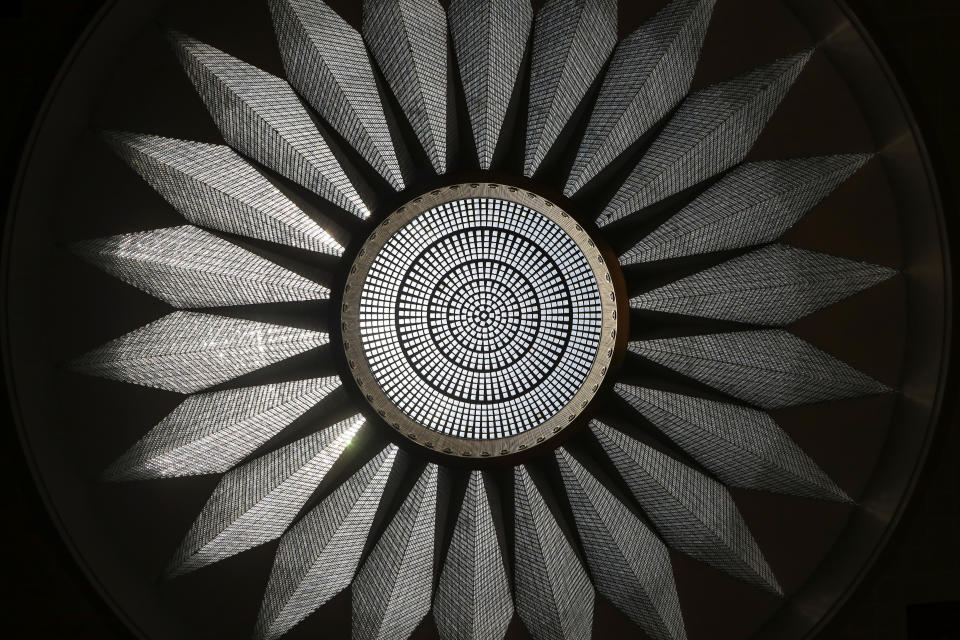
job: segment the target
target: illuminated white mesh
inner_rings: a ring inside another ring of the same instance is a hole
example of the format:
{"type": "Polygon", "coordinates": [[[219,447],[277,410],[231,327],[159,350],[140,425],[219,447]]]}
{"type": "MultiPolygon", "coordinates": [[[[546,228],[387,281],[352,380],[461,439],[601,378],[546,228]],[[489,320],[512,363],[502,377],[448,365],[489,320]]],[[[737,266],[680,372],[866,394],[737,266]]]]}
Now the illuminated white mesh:
{"type": "Polygon", "coordinates": [[[362,346],[373,375],[387,397],[412,420],[439,433],[462,438],[493,439],[520,434],[548,420],[568,404],[585,381],[597,354],[602,328],[601,297],[596,277],[580,247],[561,227],[540,212],[511,201],[477,197],[442,204],[415,217],[388,240],[372,262],[361,293],[359,317],[362,346]]]}

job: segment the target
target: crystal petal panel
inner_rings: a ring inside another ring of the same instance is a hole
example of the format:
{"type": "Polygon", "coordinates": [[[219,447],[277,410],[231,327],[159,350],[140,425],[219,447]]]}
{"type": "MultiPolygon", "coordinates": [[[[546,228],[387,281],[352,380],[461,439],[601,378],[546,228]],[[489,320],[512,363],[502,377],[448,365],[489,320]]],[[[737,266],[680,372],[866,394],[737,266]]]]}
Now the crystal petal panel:
{"type": "Polygon", "coordinates": [[[111,480],[131,480],[225,472],[241,461],[341,385],[338,377],[327,377],[192,395],[185,400],[110,467],[104,472],[104,478],[111,480]]]}
{"type": "Polygon", "coordinates": [[[363,418],[358,415],[269,453],[227,473],[217,486],[170,563],[168,570],[170,575],[179,575],[219,561],[251,548],[280,537],[291,523],[363,424],[363,418]]]}
{"type": "Polygon", "coordinates": [[[530,0],[452,0],[448,10],[449,26],[462,82],[481,169],[490,169],[507,113],[520,72],[529,37],[533,16],[530,0]]]}
{"type": "Polygon", "coordinates": [[[332,9],[321,0],[270,0],[270,7],[288,80],[331,126],[379,173],[398,191],[406,188],[390,128],[387,122],[381,97],[367,51],[360,34],[332,9]]]}
{"type": "Polygon", "coordinates": [[[516,611],[534,640],[590,640],[592,627],[594,591],[588,576],[572,546],[564,534],[526,468],[522,465],[514,468],[515,564],[514,572],[516,611]]]}
{"type": "Polygon", "coordinates": [[[440,579],[434,603],[434,617],[441,637],[445,640],[501,640],[504,636],[514,612],[509,581],[488,495],[488,488],[481,472],[474,470],[470,475],[465,495],[459,506],[459,512],[440,579]]]}
{"type": "Polygon", "coordinates": [[[439,467],[431,462],[423,472],[378,542],[355,579],[353,586],[353,640],[383,640],[409,637],[430,610],[435,569],[435,544],[439,473],[439,467]]]}
{"type": "Polygon", "coordinates": [[[259,640],[271,640],[282,635],[349,585],[357,569],[396,458],[396,445],[389,445],[294,525],[281,539],[259,616],[255,637],[259,640]]]}
{"type": "Polygon", "coordinates": [[[892,277],[896,272],[889,268],[849,260],[779,244],[762,248],[633,298],[630,302],[631,308],[766,325],[785,325],[892,277]]]}
{"type": "Polygon", "coordinates": [[[812,50],[806,50],[691,94],[676,112],[600,215],[599,224],[607,225],[710,178],[742,161],[812,55],[812,50]]]}
{"type": "Polygon", "coordinates": [[[813,207],[853,174],[869,160],[869,155],[838,155],[832,156],[749,163],[736,167],[684,208],[625,253],[619,261],[624,265],[662,260],[751,246],[773,241],[795,224],[813,207]]]}
{"type": "Polygon", "coordinates": [[[428,156],[437,174],[445,174],[448,169],[448,76],[447,18],[444,10],[437,0],[363,0],[363,33],[370,50],[428,156]]]}
{"type": "Polygon", "coordinates": [[[341,208],[363,218],[369,216],[369,210],[313,120],[290,86],[283,80],[183,34],[173,32],[171,37],[184,68],[228,144],[247,156],[308,189],[341,208]]]}
{"type": "Polygon", "coordinates": [[[555,453],[596,589],[619,608],[653,640],[683,640],[686,636],[669,554],[663,542],[574,458],[562,447],[555,453]]]}
{"type": "Polygon", "coordinates": [[[618,44],[614,52],[565,188],[565,195],[572,196],[635,143],[684,98],[689,90],[716,0],[674,0],[651,19],[618,44]]]}
{"type": "Polygon", "coordinates": [[[730,486],[830,500],[849,501],[848,497],[800,448],[776,423],[767,413],[755,409],[668,392],[618,384],[615,391],[653,425],[724,483],[730,486]]]}
{"type": "Polygon", "coordinates": [[[615,45],[617,36],[617,0],[549,0],[538,10],[534,21],[524,174],[531,178],[544,160],[598,75],[615,45]]]}
{"type": "Polygon", "coordinates": [[[660,339],[630,343],[630,351],[737,398],[766,409],[776,409],[795,405],[841,399],[888,392],[889,388],[832,356],[785,331],[779,330],[750,331],[660,339]]]}
{"type": "Polygon", "coordinates": [[[592,431],[630,489],[635,498],[662,538],[673,548],[746,582],[779,594],[780,587],[729,493],[722,484],[670,457],[594,419],[590,425],[592,431]]]}
{"type": "Polygon", "coordinates": [[[328,289],[238,246],[199,228],[190,225],[126,234],[76,243],[71,247],[75,253],[114,276],[178,308],[227,306],[325,299],[329,297],[328,289]]]}
{"type": "Polygon", "coordinates": [[[328,343],[328,334],[309,330],[191,312],[177,311],[114,340],[78,358],[71,363],[72,368],[85,374],[183,393],[193,393],[328,343]]]}
{"type": "Polygon", "coordinates": [[[296,206],[251,165],[228,147],[141,134],[113,132],[106,134],[107,141],[124,160],[186,219],[194,224],[226,232],[327,254],[342,255],[343,249],[328,233],[296,206]]]}

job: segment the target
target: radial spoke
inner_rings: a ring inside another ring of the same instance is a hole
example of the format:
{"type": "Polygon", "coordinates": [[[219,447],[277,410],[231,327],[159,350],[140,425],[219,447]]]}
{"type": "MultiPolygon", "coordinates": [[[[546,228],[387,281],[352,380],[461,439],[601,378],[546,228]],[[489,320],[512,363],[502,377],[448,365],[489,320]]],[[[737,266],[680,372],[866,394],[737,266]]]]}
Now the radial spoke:
{"type": "Polygon", "coordinates": [[[627,385],[618,384],[615,391],[647,420],[727,485],[826,500],[849,501],[848,497],[800,448],[776,423],[768,414],[758,410],[710,400],[627,385]]]}
{"type": "Polygon", "coordinates": [[[572,196],[636,142],[686,96],[690,86],[710,20],[715,0],[675,0],[618,45],[612,58],[565,188],[565,195],[572,196]]]}
{"type": "Polygon", "coordinates": [[[439,467],[431,462],[424,471],[381,537],[354,581],[353,592],[353,639],[358,640],[389,638],[403,639],[409,637],[429,611],[435,570],[435,544],[439,467]]]}
{"type": "Polygon", "coordinates": [[[194,395],[184,401],[104,472],[104,480],[131,480],[225,472],[241,461],[341,385],[338,377],[327,377],[194,395]]]}
{"type": "Polygon", "coordinates": [[[505,635],[514,611],[509,583],[485,481],[480,472],[475,470],[470,473],[465,496],[461,502],[449,549],[440,579],[434,605],[434,617],[442,640],[501,640],[505,635]]]}
{"type": "Polygon", "coordinates": [[[896,271],[885,267],[853,261],[782,245],[770,245],[633,298],[630,302],[631,308],[766,325],[785,325],[895,276],[896,271]]]}
{"type": "Polygon", "coordinates": [[[796,223],[813,207],[853,174],[870,159],[870,155],[840,155],[743,164],[734,169],[683,209],[625,253],[619,261],[626,265],[688,256],[761,244],[775,240],[796,223]]]}
{"type": "Polygon", "coordinates": [[[536,640],[587,640],[591,637],[594,597],[594,591],[586,572],[525,467],[521,464],[514,469],[515,499],[515,595],[517,612],[532,637],[536,640]]]}
{"type": "Polygon", "coordinates": [[[257,161],[361,218],[366,218],[370,213],[340,163],[297,96],[285,81],[212,47],[180,33],[172,33],[171,37],[184,68],[228,144],[257,161]]]}
{"type": "Polygon", "coordinates": [[[600,215],[599,224],[606,225],[706,180],[742,161],[812,55],[812,49],[778,60],[768,65],[693,93],[680,107],[600,215]]]}
{"type": "Polygon", "coordinates": [[[363,0],[363,34],[372,53],[418,138],[423,146],[437,174],[445,174],[449,169],[448,146],[448,57],[446,15],[437,0],[363,0]]]}
{"type": "Polygon", "coordinates": [[[404,189],[405,185],[393,138],[385,116],[382,100],[365,46],[359,33],[321,0],[270,0],[270,6],[286,73],[290,82],[339,134],[379,173],[398,191],[404,189]]]}
{"type": "Polygon", "coordinates": [[[549,0],[537,13],[534,24],[530,84],[530,93],[524,171],[525,176],[531,177],[535,174],[593,83],[616,44],[617,30],[617,0],[549,0]]]}
{"type": "Polygon", "coordinates": [[[635,498],[665,541],[673,548],[742,580],[778,594],[782,591],[728,491],[718,482],[688,467],[679,461],[595,420],[591,422],[591,429],[629,487],[635,498]]]}
{"type": "Polygon", "coordinates": [[[533,15],[530,0],[452,0],[448,12],[450,29],[464,90],[481,169],[490,169],[521,67],[528,41],[533,15]]]}
{"type": "Polygon", "coordinates": [[[216,488],[191,528],[169,566],[168,573],[173,577],[216,562],[281,536],[305,504],[327,473],[350,443],[365,421],[358,415],[256,459],[226,474],[216,488]]]}
{"type": "Polygon", "coordinates": [[[182,226],[125,234],[76,243],[72,247],[74,252],[114,276],[178,308],[211,307],[325,299],[329,297],[328,289],[238,246],[196,227],[182,226]]]}
{"type": "Polygon", "coordinates": [[[731,395],[766,409],[773,409],[803,404],[889,392],[889,388],[819,349],[785,331],[779,330],[761,330],[652,340],[630,343],[630,351],[731,395]]]}
{"type": "Polygon", "coordinates": [[[272,640],[282,635],[349,585],[357,569],[396,458],[396,445],[389,445],[307,514],[281,539],[264,597],[255,634],[257,640],[272,640]]]}
{"type": "Polygon", "coordinates": [[[190,222],[213,229],[328,254],[342,255],[343,249],[331,236],[287,198],[252,166],[228,147],[141,134],[111,132],[106,135],[108,141],[128,164],[190,222]]]}
{"type": "Polygon", "coordinates": [[[684,640],[686,636],[669,554],[663,542],[562,447],[555,453],[593,579],[598,591],[619,608],[653,640],[684,640]]]}
{"type": "Polygon", "coordinates": [[[72,368],[85,374],[183,393],[193,393],[328,343],[328,334],[308,330],[198,313],[178,311],[118,338],[82,356],[71,363],[72,368]]]}

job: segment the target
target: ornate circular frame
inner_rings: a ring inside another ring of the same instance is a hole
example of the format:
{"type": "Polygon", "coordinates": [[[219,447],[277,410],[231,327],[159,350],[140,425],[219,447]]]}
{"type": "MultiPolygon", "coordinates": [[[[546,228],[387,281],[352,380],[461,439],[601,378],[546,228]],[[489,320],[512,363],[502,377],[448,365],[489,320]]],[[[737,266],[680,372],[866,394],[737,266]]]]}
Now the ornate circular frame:
{"type": "Polygon", "coordinates": [[[384,219],[368,236],[351,267],[344,288],[341,309],[342,341],[349,368],[359,389],[381,419],[407,439],[430,450],[462,458],[487,458],[523,452],[540,444],[576,424],[599,390],[613,363],[618,334],[626,331],[618,325],[628,316],[617,312],[618,302],[610,267],[601,250],[585,229],[567,212],[546,198],[523,188],[487,182],[475,182],[448,186],[433,190],[398,208],[384,219]],[[377,382],[361,346],[359,314],[362,286],[379,251],[396,231],[421,214],[443,204],[470,197],[483,197],[506,200],[526,206],[550,219],[568,234],[582,251],[595,275],[601,296],[602,312],[602,327],[597,356],[582,386],[561,410],[538,425],[522,433],[499,439],[467,439],[440,433],[414,421],[393,404],[377,382]]]}

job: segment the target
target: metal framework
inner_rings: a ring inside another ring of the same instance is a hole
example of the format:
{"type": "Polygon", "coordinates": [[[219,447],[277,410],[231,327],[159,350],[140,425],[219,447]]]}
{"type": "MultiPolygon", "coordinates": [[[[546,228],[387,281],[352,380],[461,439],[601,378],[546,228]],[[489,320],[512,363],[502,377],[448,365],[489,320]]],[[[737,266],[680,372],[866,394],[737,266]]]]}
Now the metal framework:
{"type": "Polygon", "coordinates": [[[254,634],[261,640],[279,638],[351,584],[354,638],[406,639],[431,611],[444,640],[501,639],[515,614],[535,639],[590,638],[597,590],[654,639],[683,640],[686,635],[668,549],[676,550],[779,597],[784,592],[727,486],[853,504],[853,499],[777,423],[770,410],[894,391],[781,327],[901,274],[895,269],[772,243],[870,159],[870,152],[742,163],[815,50],[805,50],[689,94],[716,0],[674,0],[618,45],[615,0],[548,0],[535,15],[528,0],[454,0],[446,12],[437,0],[365,0],[360,32],[320,0],[268,0],[287,79],[279,78],[181,33],[171,33],[174,50],[227,145],[123,132],[106,133],[107,144],[191,224],[74,242],[75,254],[177,310],[130,332],[71,361],[76,371],[187,395],[169,415],[148,429],[102,476],[113,481],[224,473],[167,569],[176,576],[280,539],[254,634]],[[548,187],[571,198],[563,207],[530,189],[479,180],[437,188],[412,183],[412,177],[444,173],[477,160],[482,169],[502,170],[500,150],[513,149],[523,166],[514,183],[532,185],[570,139],[571,169],[548,187]],[[628,281],[636,316],[701,318],[711,331],[679,330],[630,342],[626,371],[670,371],[668,392],[654,375],[627,385],[616,368],[629,331],[623,283],[656,261],[668,282],[628,281]],[[302,305],[338,324],[343,343],[328,345],[328,333],[227,315],[224,306],[302,305]],[[306,353],[336,363],[329,350],[343,348],[340,377],[315,373],[253,383],[240,377],[306,353]],[[315,196],[344,211],[349,251],[325,231],[315,196]],[[591,402],[617,394],[622,423],[589,420],[591,402]],[[465,103],[474,149],[458,149],[456,99],[465,103]],[[340,421],[312,408],[337,393],[354,417],[340,421]],[[370,208],[406,189],[413,199],[383,218],[370,208]],[[233,235],[301,252],[282,261],[233,235]],[[368,407],[337,388],[352,376],[368,407]],[[318,265],[337,264],[339,278],[311,278],[318,265]],[[660,224],[646,225],[645,208],[665,206],[660,224]],[[351,146],[366,167],[351,167],[340,144],[351,146]],[[484,473],[484,458],[498,458],[506,473],[484,473]],[[377,195],[361,177],[365,171],[389,193],[377,195]],[[669,270],[698,255],[697,271],[669,270]],[[366,419],[393,427],[393,443],[366,419]],[[303,251],[325,256],[299,269],[303,251]],[[364,447],[350,449],[362,428],[364,447]],[[587,196],[599,185],[607,199],[587,196]],[[626,247],[618,261],[609,246],[626,247]]]}

